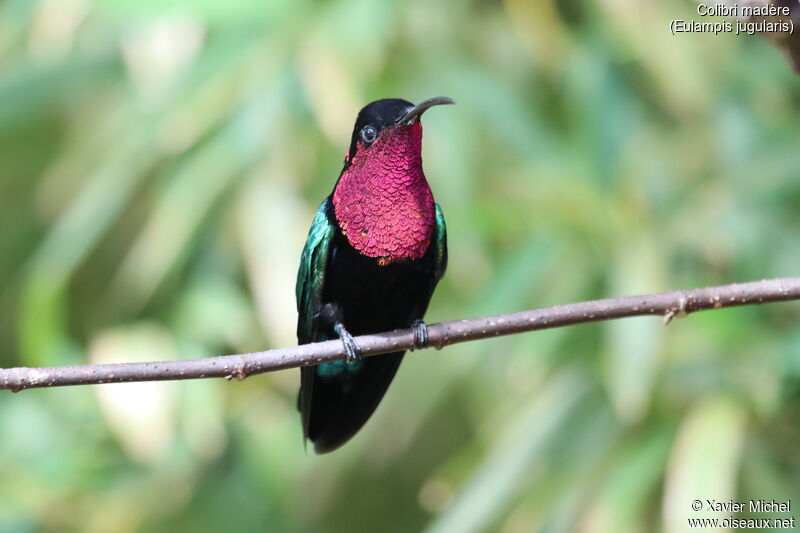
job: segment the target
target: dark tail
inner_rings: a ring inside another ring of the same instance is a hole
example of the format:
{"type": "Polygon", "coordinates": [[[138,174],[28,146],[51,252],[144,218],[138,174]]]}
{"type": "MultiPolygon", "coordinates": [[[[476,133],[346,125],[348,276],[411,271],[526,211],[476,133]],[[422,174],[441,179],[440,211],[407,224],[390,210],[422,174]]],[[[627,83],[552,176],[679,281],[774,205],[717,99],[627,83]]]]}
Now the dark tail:
{"type": "Polygon", "coordinates": [[[325,453],[335,450],[354,436],[370,417],[380,402],[393,378],[405,352],[398,352],[384,355],[368,357],[361,361],[357,372],[345,372],[332,376],[320,376],[316,367],[302,367],[301,372],[301,386],[298,399],[298,405],[301,415],[305,437],[313,442],[316,453],[325,453]]]}

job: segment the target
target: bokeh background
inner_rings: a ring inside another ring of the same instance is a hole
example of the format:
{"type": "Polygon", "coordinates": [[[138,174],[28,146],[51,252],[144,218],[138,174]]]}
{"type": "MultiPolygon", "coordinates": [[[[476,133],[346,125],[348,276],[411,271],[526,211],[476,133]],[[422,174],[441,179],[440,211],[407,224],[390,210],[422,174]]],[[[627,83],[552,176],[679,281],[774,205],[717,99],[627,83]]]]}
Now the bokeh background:
{"type": "MultiPolygon", "coordinates": [[[[797,274],[800,261],[800,88],[780,52],[758,36],[668,33],[672,18],[696,18],[694,2],[629,0],[449,1],[63,0],[4,0],[0,13],[0,365],[23,366],[186,358],[294,345],[296,267],[313,211],[338,176],[356,112],[369,100],[396,96],[414,100],[446,94],[460,103],[425,114],[425,171],[449,222],[450,266],[426,318],[437,321],[599,298],[797,274]]],[[[39,390],[0,395],[0,531],[85,532],[277,531],[602,532],[685,531],[692,499],[800,499],[800,306],[790,303],[697,314],[664,327],[658,318],[632,319],[482,341],[408,356],[377,414],[350,444],[329,456],[304,451],[295,400],[299,371],[286,371],[230,383],[223,380],[39,390]]]]}

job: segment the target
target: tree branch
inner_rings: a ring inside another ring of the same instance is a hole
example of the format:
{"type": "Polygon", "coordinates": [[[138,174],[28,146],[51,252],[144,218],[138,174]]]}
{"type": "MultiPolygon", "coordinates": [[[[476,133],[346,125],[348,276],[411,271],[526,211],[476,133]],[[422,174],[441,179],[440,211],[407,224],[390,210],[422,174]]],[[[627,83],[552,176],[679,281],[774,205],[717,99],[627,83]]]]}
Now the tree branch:
{"type": "MultiPolygon", "coordinates": [[[[795,277],[720,286],[682,291],[590,301],[506,314],[433,324],[428,328],[430,345],[438,348],[462,342],[524,332],[634,316],[663,315],[665,325],[673,319],[697,311],[800,299],[800,277],[795,277]]],[[[16,368],[0,369],[0,389],[16,391],[26,389],[58,386],[221,377],[242,380],[250,375],[344,359],[345,355],[341,341],[334,340],[293,347],[250,353],[188,360],[33,368],[16,368]]],[[[356,337],[363,355],[370,356],[413,348],[413,332],[408,329],[356,337]]]]}
{"type": "MultiPolygon", "coordinates": [[[[770,6],[775,6],[783,8],[789,8],[789,16],[782,16],[756,15],[748,17],[736,17],[758,25],[767,22],[791,22],[793,30],[800,24],[800,2],[796,0],[727,0],[722,2],[705,0],[697,0],[699,4],[713,6],[719,3],[736,6],[739,10],[744,6],[748,6],[762,8],[770,6]]],[[[788,61],[796,73],[800,74],[800,31],[785,32],[773,31],[759,31],[759,33],[783,51],[788,61]]]]}
{"type": "MultiPolygon", "coordinates": [[[[790,33],[784,32],[762,32],[761,34],[781,49],[782,49],[788,61],[796,73],[800,74],[800,31],[794,31],[790,33]]],[[[789,17],[752,16],[749,20],[756,23],[786,21],[791,20],[793,29],[800,23],[800,3],[796,0],[773,0],[769,2],[765,0],[761,0],[750,4],[759,5],[772,5],[789,8],[789,17]]]]}

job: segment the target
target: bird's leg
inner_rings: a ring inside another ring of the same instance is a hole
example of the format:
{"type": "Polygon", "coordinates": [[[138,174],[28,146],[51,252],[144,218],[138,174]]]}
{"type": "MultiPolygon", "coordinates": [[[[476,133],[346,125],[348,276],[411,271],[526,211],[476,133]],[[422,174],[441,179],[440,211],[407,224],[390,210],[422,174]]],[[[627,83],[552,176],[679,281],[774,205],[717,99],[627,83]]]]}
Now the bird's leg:
{"type": "Polygon", "coordinates": [[[336,322],[334,326],[334,331],[336,332],[343,344],[346,352],[346,362],[351,363],[361,360],[361,351],[354,338],[345,328],[341,322],[336,322]]]}
{"type": "Polygon", "coordinates": [[[344,346],[346,354],[346,362],[353,363],[361,359],[361,351],[354,338],[347,330],[344,325],[343,311],[339,305],[332,303],[326,303],[321,307],[319,315],[330,324],[332,324],[334,332],[338,335],[344,346]]]}
{"type": "Polygon", "coordinates": [[[416,350],[427,348],[429,339],[427,326],[422,319],[417,319],[412,322],[411,327],[413,331],[414,338],[413,349],[416,350]]]}

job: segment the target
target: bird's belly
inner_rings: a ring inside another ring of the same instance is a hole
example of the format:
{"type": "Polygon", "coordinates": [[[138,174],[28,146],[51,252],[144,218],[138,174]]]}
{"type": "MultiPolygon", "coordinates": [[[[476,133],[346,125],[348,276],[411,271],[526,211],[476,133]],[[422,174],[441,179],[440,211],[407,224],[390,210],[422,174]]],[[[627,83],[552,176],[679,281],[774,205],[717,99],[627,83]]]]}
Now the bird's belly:
{"type": "Polygon", "coordinates": [[[377,259],[363,256],[348,246],[336,247],[332,256],[326,276],[325,302],[335,303],[341,311],[344,324],[350,333],[356,335],[408,327],[413,320],[422,318],[429,302],[431,290],[432,262],[428,254],[420,260],[402,260],[381,266],[377,259]]]}

